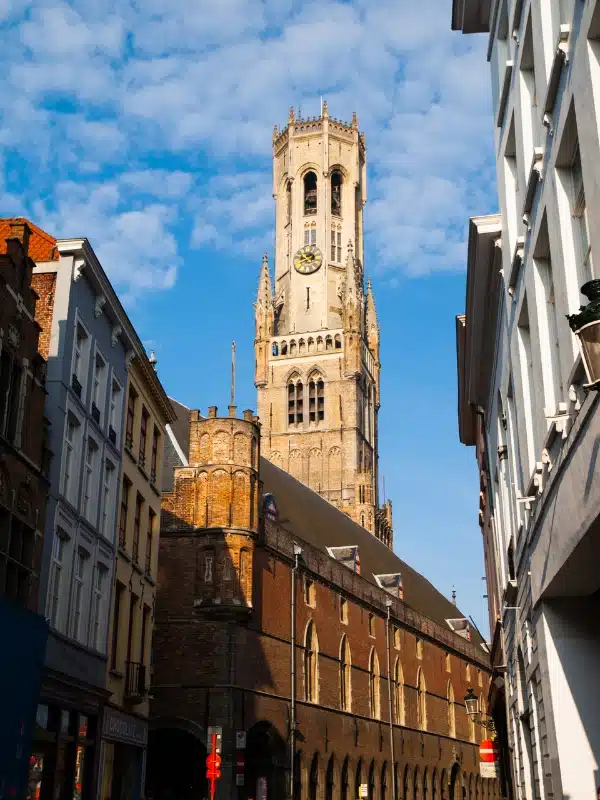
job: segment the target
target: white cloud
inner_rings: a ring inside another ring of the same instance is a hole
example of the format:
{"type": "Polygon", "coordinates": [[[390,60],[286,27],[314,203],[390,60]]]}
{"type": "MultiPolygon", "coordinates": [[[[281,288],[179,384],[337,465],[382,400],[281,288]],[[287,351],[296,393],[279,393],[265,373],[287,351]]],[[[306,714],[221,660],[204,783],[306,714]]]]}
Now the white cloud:
{"type": "MultiPolygon", "coordinates": [[[[351,3],[337,0],[182,0],[178,2],[107,0],[101,8],[89,0],[41,0],[20,23],[4,29],[7,84],[0,102],[0,142],[32,163],[24,204],[40,209],[36,196],[48,195],[42,207],[44,219],[66,231],[86,235],[110,258],[114,279],[139,288],[163,288],[173,281],[181,247],[191,245],[259,256],[272,241],[273,215],[270,180],[270,146],[273,123],[284,123],[290,103],[313,115],[324,92],[333,116],[348,119],[355,109],[368,139],[370,201],[366,215],[368,241],[378,269],[410,275],[463,268],[466,254],[463,240],[469,214],[492,211],[491,127],[484,39],[451,33],[448,0],[355,0],[351,3]]],[[[0,21],[9,8],[0,0],[0,21]]],[[[16,194],[10,180],[5,192],[16,194]]]]}

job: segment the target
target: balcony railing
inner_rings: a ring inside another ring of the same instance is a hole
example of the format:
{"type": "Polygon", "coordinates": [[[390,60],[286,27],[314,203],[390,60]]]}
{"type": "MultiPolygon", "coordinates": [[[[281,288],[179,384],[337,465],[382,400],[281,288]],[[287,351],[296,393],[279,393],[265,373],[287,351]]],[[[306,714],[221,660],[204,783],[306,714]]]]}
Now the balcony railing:
{"type": "Polygon", "coordinates": [[[145,560],[145,571],[146,575],[151,576],[152,555],[151,548],[150,540],[149,539],[146,551],[145,560]]]}
{"type": "Polygon", "coordinates": [[[156,468],[152,468],[154,469],[151,469],[150,477],[150,481],[154,486],[156,483],[156,476],[157,478],[156,468]]]}
{"type": "Polygon", "coordinates": [[[82,393],[82,385],[79,380],[77,376],[73,373],[72,378],[71,386],[76,395],[81,399],[82,393]]]}
{"type": "Polygon", "coordinates": [[[109,430],[108,437],[110,442],[115,446],[116,446],[116,440],[117,438],[115,429],[111,426],[109,426],[109,430]]]}
{"type": "Polygon", "coordinates": [[[119,546],[123,549],[125,549],[126,545],[126,530],[125,526],[120,526],[119,531],[119,546]]]}
{"type": "Polygon", "coordinates": [[[130,431],[126,431],[125,442],[125,443],[126,448],[132,451],[133,447],[133,433],[130,431]]]}
{"type": "Polygon", "coordinates": [[[146,666],[138,662],[126,661],[125,691],[125,698],[133,703],[141,703],[147,693],[146,680],[146,666]]]}
{"type": "Polygon", "coordinates": [[[143,449],[140,449],[138,459],[138,463],[141,468],[144,469],[146,460],[145,453],[143,449]]]}
{"type": "Polygon", "coordinates": [[[100,410],[97,405],[93,402],[92,401],[91,413],[92,417],[99,426],[100,422],[100,410]]]}

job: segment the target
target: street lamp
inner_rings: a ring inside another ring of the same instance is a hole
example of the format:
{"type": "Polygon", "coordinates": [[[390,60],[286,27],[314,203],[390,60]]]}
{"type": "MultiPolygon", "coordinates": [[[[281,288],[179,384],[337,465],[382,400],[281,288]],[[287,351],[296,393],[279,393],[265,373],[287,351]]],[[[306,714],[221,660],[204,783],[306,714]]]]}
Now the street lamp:
{"type": "Polygon", "coordinates": [[[492,717],[479,710],[479,697],[474,694],[472,687],[468,687],[467,695],[464,698],[465,707],[468,715],[474,723],[476,722],[484,727],[491,732],[495,732],[495,724],[492,717]]]}
{"type": "Polygon", "coordinates": [[[600,390],[600,279],[595,279],[585,283],[581,288],[581,293],[588,297],[589,303],[585,306],[581,306],[578,313],[566,316],[571,328],[578,338],[583,362],[588,380],[587,389],[600,390]]]}

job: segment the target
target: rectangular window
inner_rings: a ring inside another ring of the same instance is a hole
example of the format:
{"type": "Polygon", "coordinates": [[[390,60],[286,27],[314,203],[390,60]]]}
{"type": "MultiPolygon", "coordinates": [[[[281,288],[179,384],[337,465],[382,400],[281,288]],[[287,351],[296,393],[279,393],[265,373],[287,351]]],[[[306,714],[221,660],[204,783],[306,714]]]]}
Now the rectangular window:
{"type": "Polygon", "coordinates": [[[572,215],[576,223],[576,244],[578,271],[578,278],[580,286],[593,278],[593,267],[589,233],[589,219],[585,195],[579,144],[577,144],[571,167],[572,199],[571,205],[572,215]]]}
{"type": "Polygon", "coordinates": [[[11,356],[8,351],[3,350],[0,369],[0,431],[10,442],[14,442],[19,414],[19,408],[21,404],[22,378],[22,367],[18,364],[16,359],[11,356]]]}
{"type": "Polygon", "coordinates": [[[140,658],[140,663],[146,665],[148,660],[146,657],[146,646],[149,636],[150,613],[150,608],[146,605],[144,605],[142,614],[141,629],[140,658]]]}
{"type": "Polygon", "coordinates": [[[88,361],[88,354],[90,342],[88,335],[81,323],[77,321],[76,325],[73,355],[72,380],[71,385],[73,390],[80,400],[82,399],[85,391],[88,361]]]}
{"type": "Polygon", "coordinates": [[[155,526],[156,515],[152,509],[149,509],[147,538],[145,560],[145,570],[147,575],[152,575],[152,554],[154,530],[155,526]]]}
{"type": "Polygon", "coordinates": [[[368,624],[369,636],[374,637],[375,637],[375,617],[373,614],[369,614],[368,620],[368,624]]]}
{"type": "Polygon", "coordinates": [[[115,591],[115,601],[112,634],[111,657],[111,670],[116,670],[119,662],[118,655],[118,641],[120,626],[120,618],[122,601],[125,589],[123,585],[117,581],[115,591]]]}
{"type": "Polygon", "coordinates": [[[307,578],[304,583],[305,601],[306,605],[314,607],[316,598],[315,587],[313,581],[307,578]]]}
{"type": "Polygon", "coordinates": [[[331,259],[332,261],[336,261],[336,232],[333,228],[331,231],[331,259]]]}
{"type": "Polygon", "coordinates": [[[99,426],[101,423],[101,417],[105,401],[106,379],[106,363],[100,353],[96,352],[95,356],[92,389],[92,416],[99,426]]]}
{"type": "Polygon", "coordinates": [[[416,655],[417,659],[422,659],[423,657],[423,643],[422,639],[418,638],[416,638],[416,655]]]}
{"type": "Polygon", "coordinates": [[[150,479],[152,484],[156,484],[157,476],[158,458],[160,435],[158,428],[155,426],[153,429],[152,450],[151,457],[151,462],[150,479]]]}
{"type": "Polygon", "coordinates": [[[135,515],[134,519],[133,538],[132,556],[134,563],[138,563],[139,559],[139,543],[143,500],[142,496],[138,493],[136,498],[135,515]]]}
{"type": "Polygon", "coordinates": [[[126,434],[125,445],[131,450],[133,447],[133,436],[135,412],[137,396],[132,388],[130,388],[128,398],[126,425],[126,434]]]}
{"type": "Polygon", "coordinates": [[[117,446],[117,441],[120,436],[121,408],[122,399],[121,398],[121,387],[114,378],[111,387],[111,392],[109,418],[109,439],[114,446],[117,446]]]}
{"type": "Polygon", "coordinates": [[[337,260],[340,264],[342,261],[342,257],[341,236],[341,231],[337,231],[337,260]]]}
{"type": "Polygon", "coordinates": [[[311,245],[316,245],[316,241],[317,233],[316,228],[312,228],[311,231],[311,245]]]}
{"type": "Polygon", "coordinates": [[[71,627],[71,637],[76,640],[80,640],[83,631],[82,618],[82,610],[84,589],[86,565],[87,555],[81,551],[76,554],[74,570],[74,577],[73,600],[71,627]]]}
{"type": "Polygon", "coordinates": [[[125,550],[126,544],[127,521],[129,502],[129,496],[131,485],[130,481],[124,476],[122,487],[121,503],[119,521],[119,546],[125,550]]]}
{"type": "Polygon", "coordinates": [[[76,501],[77,488],[78,458],[78,447],[80,430],[80,426],[78,421],[70,412],[67,417],[65,436],[65,448],[63,472],[63,486],[62,491],[63,495],[71,504],[75,505],[76,501]]]}
{"type": "Polygon", "coordinates": [[[48,597],[48,610],[47,614],[50,620],[51,625],[56,628],[59,623],[62,576],[65,546],[66,541],[57,530],[54,539],[50,575],[50,579],[48,597]]]}
{"type": "Polygon", "coordinates": [[[398,627],[394,627],[393,632],[393,640],[394,648],[399,650],[400,648],[400,630],[398,627]]]}
{"type": "Polygon", "coordinates": [[[104,537],[112,541],[112,533],[111,529],[112,521],[112,497],[114,481],[115,468],[111,461],[106,458],[104,469],[103,486],[101,531],[104,537]]]}
{"type": "Polygon", "coordinates": [[[340,597],[340,619],[343,624],[348,624],[348,604],[346,598],[340,597]]]}
{"type": "Polygon", "coordinates": [[[84,471],[84,487],[82,513],[87,520],[93,524],[96,520],[94,496],[95,476],[95,467],[98,450],[96,442],[89,436],[87,441],[84,471]]]}
{"type": "Polygon", "coordinates": [[[92,610],[91,637],[90,646],[99,651],[103,650],[102,631],[102,621],[104,610],[107,569],[99,563],[96,567],[92,603],[92,610]]]}
{"type": "Polygon", "coordinates": [[[304,234],[304,244],[307,245],[310,243],[310,231],[309,229],[305,229],[304,234]]]}
{"type": "Polygon", "coordinates": [[[149,413],[144,405],[142,408],[140,430],[139,459],[139,463],[142,468],[145,468],[146,457],[147,435],[148,422],[149,418],[149,413]]]}

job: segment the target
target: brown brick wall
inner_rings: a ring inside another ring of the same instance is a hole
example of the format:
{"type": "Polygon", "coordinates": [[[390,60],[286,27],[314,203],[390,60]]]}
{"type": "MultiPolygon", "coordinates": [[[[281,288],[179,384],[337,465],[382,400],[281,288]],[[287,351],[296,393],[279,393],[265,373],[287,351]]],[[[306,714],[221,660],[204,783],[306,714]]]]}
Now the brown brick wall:
{"type": "Polygon", "coordinates": [[[47,465],[46,440],[46,427],[44,419],[45,391],[45,361],[38,352],[39,325],[32,318],[35,313],[37,296],[32,286],[32,272],[34,264],[28,254],[29,237],[26,222],[22,220],[11,228],[10,221],[4,221],[3,231],[8,226],[8,237],[2,241],[0,260],[0,328],[3,332],[2,353],[26,371],[25,398],[22,407],[21,439],[16,436],[11,442],[0,437],[0,502],[2,518],[0,524],[0,597],[5,594],[13,599],[17,596],[26,607],[37,611],[39,569],[42,549],[48,485],[43,473],[47,465]],[[32,571],[30,579],[25,583],[23,570],[18,571],[18,591],[15,566],[6,565],[7,548],[21,566],[32,571]],[[20,523],[25,523],[27,532],[20,541],[20,523]]]}
{"type": "Polygon", "coordinates": [[[36,313],[35,318],[41,328],[39,339],[39,350],[42,356],[46,359],[48,358],[49,350],[56,281],[57,273],[55,272],[36,274],[32,276],[32,286],[39,296],[36,306],[36,313]]]}

